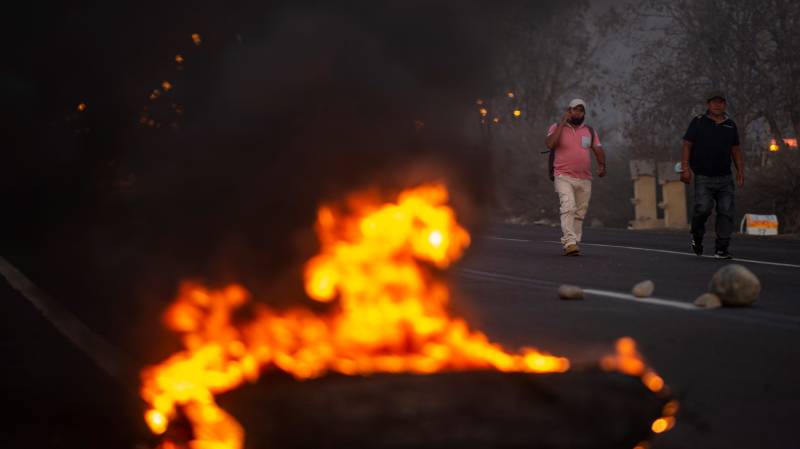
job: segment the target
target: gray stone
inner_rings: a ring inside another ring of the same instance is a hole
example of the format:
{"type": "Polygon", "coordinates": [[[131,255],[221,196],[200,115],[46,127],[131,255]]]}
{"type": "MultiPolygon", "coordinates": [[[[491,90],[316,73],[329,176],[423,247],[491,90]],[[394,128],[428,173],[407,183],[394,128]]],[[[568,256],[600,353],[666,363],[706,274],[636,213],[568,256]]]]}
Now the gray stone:
{"type": "Polygon", "coordinates": [[[694,300],[694,304],[699,307],[709,309],[713,309],[721,307],[722,305],[720,298],[716,294],[712,293],[704,293],[694,300]]]}
{"type": "Polygon", "coordinates": [[[654,291],[655,287],[654,282],[650,280],[646,280],[636,284],[632,289],[631,292],[634,296],[642,298],[643,297],[648,297],[652,295],[654,291]]]}
{"type": "Polygon", "coordinates": [[[569,300],[582,299],[584,298],[584,294],[582,289],[580,287],[571,285],[563,284],[558,289],[558,294],[561,299],[569,300]]]}
{"type": "Polygon", "coordinates": [[[736,264],[729,264],[719,269],[712,277],[709,287],[709,291],[717,295],[724,306],[749,306],[756,300],[761,290],[761,285],[759,279],[748,269],[743,266],[736,264]]]}

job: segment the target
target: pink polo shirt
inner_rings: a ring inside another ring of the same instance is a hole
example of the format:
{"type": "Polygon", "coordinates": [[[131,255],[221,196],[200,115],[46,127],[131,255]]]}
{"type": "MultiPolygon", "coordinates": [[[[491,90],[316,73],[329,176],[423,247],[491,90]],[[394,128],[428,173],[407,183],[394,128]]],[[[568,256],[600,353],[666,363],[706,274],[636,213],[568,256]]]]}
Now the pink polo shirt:
{"type": "MultiPolygon", "coordinates": [[[[567,123],[562,131],[560,138],[555,148],[554,171],[554,176],[568,176],[580,179],[592,179],[591,160],[591,153],[592,137],[594,146],[602,146],[596,133],[591,137],[589,129],[583,123],[576,128],[567,123]]],[[[553,123],[548,129],[547,136],[553,135],[558,125],[553,123]]]]}

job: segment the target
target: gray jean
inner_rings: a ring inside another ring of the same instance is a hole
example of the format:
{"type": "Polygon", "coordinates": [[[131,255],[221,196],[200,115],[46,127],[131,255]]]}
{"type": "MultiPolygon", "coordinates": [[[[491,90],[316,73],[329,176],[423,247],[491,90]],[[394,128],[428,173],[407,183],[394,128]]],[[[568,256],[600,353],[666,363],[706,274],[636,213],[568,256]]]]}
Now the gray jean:
{"type": "Polygon", "coordinates": [[[691,232],[696,241],[701,241],[705,233],[705,224],[711,213],[713,208],[716,204],[716,220],[715,231],[716,235],[715,246],[716,250],[727,250],[729,245],[734,226],[735,200],[735,191],[733,175],[714,177],[696,175],[694,182],[694,202],[691,232]]]}

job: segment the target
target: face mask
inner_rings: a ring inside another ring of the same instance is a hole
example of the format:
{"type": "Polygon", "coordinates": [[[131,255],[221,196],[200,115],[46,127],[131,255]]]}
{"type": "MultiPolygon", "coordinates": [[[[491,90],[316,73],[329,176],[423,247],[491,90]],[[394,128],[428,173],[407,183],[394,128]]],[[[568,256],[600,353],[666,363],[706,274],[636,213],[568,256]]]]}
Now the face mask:
{"type": "Polygon", "coordinates": [[[584,120],[584,117],[576,118],[578,117],[574,117],[570,119],[570,123],[575,126],[578,126],[582,124],[584,120]]]}

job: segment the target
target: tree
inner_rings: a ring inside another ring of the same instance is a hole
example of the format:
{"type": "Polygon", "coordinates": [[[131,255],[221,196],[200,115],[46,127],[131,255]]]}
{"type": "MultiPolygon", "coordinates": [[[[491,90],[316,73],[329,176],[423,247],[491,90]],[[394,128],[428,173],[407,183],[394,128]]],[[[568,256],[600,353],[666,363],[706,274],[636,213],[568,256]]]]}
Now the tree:
{"type": "MultiPolygon", "coordinates": [[[[738,124],[743,148],[752,168],[754,161],[765,161],[766,142],[753,141],[751,135],[763,136],[763,127],[784,151],[784,139],[789,129],[800,136],[800,37],[797,32],[800,24],[800,4],[785,0],[641,0],[631,4],[626,16],[626,33],[635,41],[641,43],[633,53],[631,76],[616,86],[621,106],[629,108],[631,117],[625,133],[634,146],[633,155],[664,160],[677,157],[680,138],[692,114],[701,113],[706,91],[720,88],[727,93],[730,113],[738,124]]],[[[800,172],[795,168],[796,160],[781,161],[790,164],[778,170],[767,168],[751,171],[749,186],[740,194],[741,204],[754,205],[771,204],[774,212],[783,217],[789,231],[800,230],[796,219],[790,218],[800,172]],[[765,195],[776,201],[766,201],[765,195]]]]}
{"type": "MultiPolygon", "coordinates": [[[[603,70],[593,58],[601,42],[593,38],[594,30],[589,27],[589,3],[582,0],[575,4],[541,4],[534,2],[518,2],[504,11],[492,25],[489,32],[496,57],[493,63],[496,68],[497,84],[488,94],[481,98],[476,110],[485,109],[485,116],[477,116],[490,136],[495,184],[495,203],[499,213],[505,216],[523,216],[530,220],[543,217],[557,218],[557,204],[551,183],[547,176],[547,156],[543,155],[545,132],[548,126],[557,120],[570,97],[581,96],[590,101],[598,93],[603,70]]],[[[591,109],[587,122],[591,122],[596,111],[591,109]]]]}

